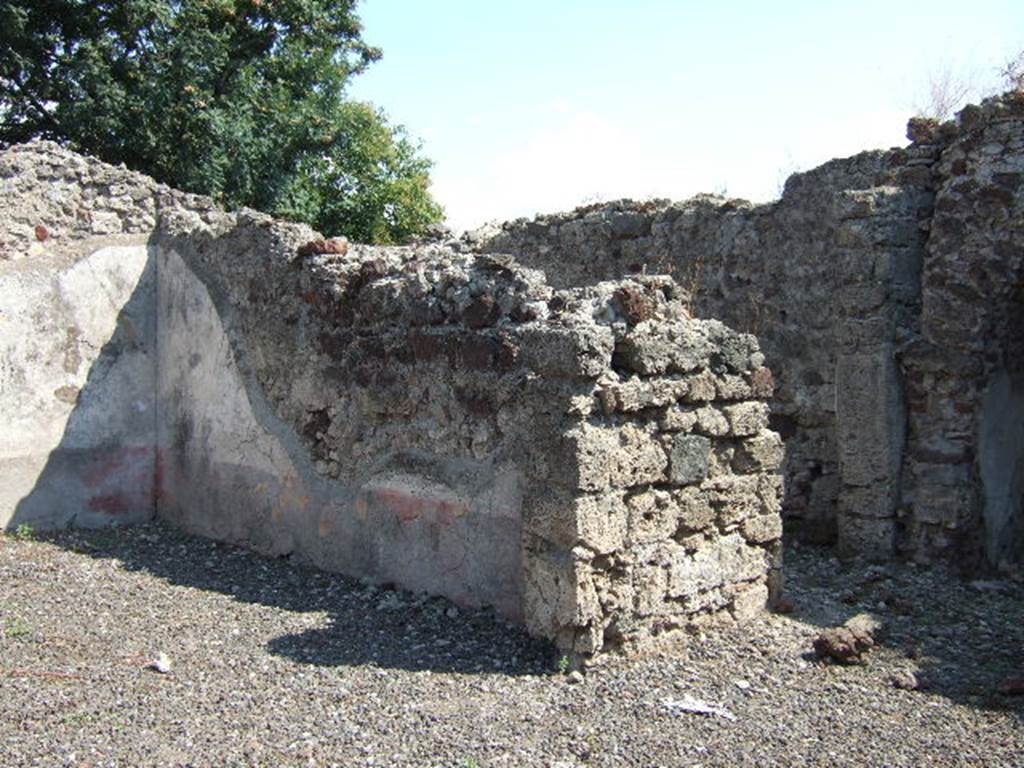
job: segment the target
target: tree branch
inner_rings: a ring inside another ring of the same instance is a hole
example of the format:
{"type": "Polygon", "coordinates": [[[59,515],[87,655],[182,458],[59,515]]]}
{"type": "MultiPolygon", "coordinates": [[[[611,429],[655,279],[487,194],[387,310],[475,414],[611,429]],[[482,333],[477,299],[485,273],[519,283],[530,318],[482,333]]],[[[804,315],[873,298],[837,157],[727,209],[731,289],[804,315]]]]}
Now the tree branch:
{"type": "Polygon", "coordinates": [[[38,99],[26,90],[24,85],[12,77],[11,82],[25,101],[37,112],[42,121],[62,135],[67,135],[59,120],[50,112],[46,108],[38,99]]]}

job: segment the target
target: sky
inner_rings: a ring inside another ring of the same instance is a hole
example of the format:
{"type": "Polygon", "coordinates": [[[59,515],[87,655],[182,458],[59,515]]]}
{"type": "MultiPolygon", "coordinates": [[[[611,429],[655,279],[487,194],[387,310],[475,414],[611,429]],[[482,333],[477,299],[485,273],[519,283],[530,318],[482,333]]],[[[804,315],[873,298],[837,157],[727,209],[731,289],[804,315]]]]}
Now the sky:
{"type": "Polygon", "coordinates": [[[366,41],[383,49],[383,58],[352,82],[348,95],[377,104],[422,145],[422,153],[433,160],[432,190],[456,230],[625,197],[683,199],[705,191],[763,202],[778,197],[788,174],[864,150],[905,145],[906,120],[929,104],[930,83],[947,81],[968,88],[973,98],[1000,90],[999,68],[1024,49],[1024,0],[835,1],[571,0],[362,0],[357,8],[366,41]]]}

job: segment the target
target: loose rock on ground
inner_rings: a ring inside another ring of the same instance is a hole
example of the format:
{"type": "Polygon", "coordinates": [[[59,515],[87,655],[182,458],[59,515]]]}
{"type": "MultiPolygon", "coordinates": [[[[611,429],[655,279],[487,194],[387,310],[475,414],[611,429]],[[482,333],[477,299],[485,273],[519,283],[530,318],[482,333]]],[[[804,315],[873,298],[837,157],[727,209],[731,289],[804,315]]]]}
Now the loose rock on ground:
{"type": "Polygon", "coordinates": [[[744,627],[694,633],[680,653],[630,660],[607,655],[587,666],[573,685],[554,650],[484,611],[469,611],[435,598],[394,591],[190,537],[158,524],[120,530],[63,533],[35,540],[0,538],[0,758],[2,766],[521,766],[967,766],[1017,766],[1024,751],[1024,698],[1001,692],[1003,681],[1021,677],[1024,640],[1022,585],[1011,581],[979,592],[949,573],[889,565],[882,573],[833,561],[827,549],[790,548],[786,564],[791,615],[768,615],[744,627]],[[861,666],[840,666],[817,661],[811,645],[821,631],[867,611],[879,613],[887,630],[861,666]],[[665,706],[665,702],[701,702],[735,715],[735,721],[665,706]],[[902,672],[926,684],[924,691],[894,687],[892,675],[902,672]],[[171,674],[157,674],[146,668],[161,653],[174,662],[171,674]],[[906,602],[880,610],[897,595],[906,602]]]}

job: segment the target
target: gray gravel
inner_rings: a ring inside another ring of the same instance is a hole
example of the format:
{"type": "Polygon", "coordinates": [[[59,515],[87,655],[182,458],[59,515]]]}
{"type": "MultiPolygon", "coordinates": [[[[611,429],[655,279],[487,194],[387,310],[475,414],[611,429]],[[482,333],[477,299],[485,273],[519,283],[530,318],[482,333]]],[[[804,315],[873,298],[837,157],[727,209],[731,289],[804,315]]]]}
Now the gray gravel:
{"type": "Polygon", "coordinates": [[[939,570],[841,566],[824,550],[792,547],[787,553],[787,580],[795,611],[746,626],[696,633],[676,655],[604,660],[581,675],[563,674],[554,651],[486,612],[467,612],[444,601],[380,588],[189,537],[158,524],[113,531],[63,533],[40,539],[0,538],[0,766],[457,766],[874,766],[1024,766],[1024,697],[999,694],[1001,681],[1024,675],[1024,587],[1015,581],[969,584],[939,570]],[[817,633],[868,609],[887,624],[882,640],[863,666],[844,667],[817,662],[809,651],[817,633]],[[736,717],[684,711],[694,701],[736,717]],[[162,653],[171,666],[164,674],[150,666],[162,653]]]}

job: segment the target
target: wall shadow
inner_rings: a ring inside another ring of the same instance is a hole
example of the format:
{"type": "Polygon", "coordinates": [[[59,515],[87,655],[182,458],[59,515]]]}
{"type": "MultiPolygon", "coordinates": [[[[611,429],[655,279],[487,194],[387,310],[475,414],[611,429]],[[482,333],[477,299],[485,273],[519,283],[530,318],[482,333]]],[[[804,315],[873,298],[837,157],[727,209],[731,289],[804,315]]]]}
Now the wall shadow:
{"type": "MultiPolygon", "coordinates": [[[[1000,693],[1000,686],[1009,678],[1024,678],[1020,649],[1024,647],[1024,582],[1008,580],[994,581],[965,581],[953,566],[935,565],[920,567],[905,563],[869,564],[862,562],[840,562],[829,548],[791,542],[785,551],[787,594],[795,605],[791,617],[817,629],[836,626],[861,613],[870,613],[883,622],[876,649],[868,655],[866,669],[912,672],[920,685],[916,695],[941,697],[977,709],[1011,712],[1024,721],[1024,696],[1000,693]]],[[[810,646],[804,658],[812,664],[829,664],[816,658],[810,646]]]]}
{"type": "Polygon", "coordinates": [[[30,529],[54,544],[94,557],[118,559],[126,569],[150,573],[173,584],[222,593],[242,602],[261,604],[297,613],[324,612],[329,618],[325,626],[294,635],[283,635],[267,645],[270,653],[317,666],[366,665],[413,670],[520,675],[548,674],[555,668],[552,644],[529,637],[523,628],[510,625],[491,610],[462,609],[445,599],[414,595],[396,589],[371,587],[359,580],[303,566],[290,557],[272,559],[213,541],[194,537],[157,520],[162,464],[158,440],[157,377],[157,265],[155,241],[151,238],[138,282],[120,308],[112,295],[103,297],[110,274],[95,274],[94,292],[101,297],[102,311],[116,315],[113,332],[98,351],[80,390],[61,393],[73,404],[58,444],[50,451],[29,492],[18,501],[5,528],[10,531],[30,529]],[[133,527],[112,532],[109,527],[133,527]]]}
{"type": "Polygon", "coordinates": [[[147,572],[173,585],[225,594],[240,602],[256,604],[296,613],[326,613],[325,626],[275,638],[266,645],[267,652],[304,664],[327,667],[368,665],[391,669],[471,674],[546,675],[556,670],[557,655],[553,644],[529,636],[524,629],[501,618],[491,609],[460,608],[444,598],[413,594],[390,585],[372,586],[356,579],[306,566],[289,557],[270,558],[235,546],[193,536],[161,521],[114,531],[106,530],[55,531],[44,536],[51,543],[92,557],[115,559],[124,570],[147,572]]]}
{"type": "MultiPolygon", "coordinates": [[[[91,345],[75,322],[78,315],[101,314],[116,315],[113,332],[99,350],[80,389],[57,382],[41,382],[40,389],[52,388],[55,399],[73,404],[58,445],[50,451],[29,492],[16,503],[6,528],[12,530],[23,524],[38,529],[73,526],[89,528],[143,522],[155,514],[154,486],[157,469],[156,434],[156,267],[153,249],[140,244],[132,249],[146,248],[145,264],[128,300],[119,306],[117,282],[125,278],[113,268],[101,276],[92,262],[83,259],[72,268],[89,274],[95,280],[79,287],[77,296],[55,289],[56,306],[37,309],[62,315],[53,323],[65,322],[64,371],[73,373],[72,365],[82,365],[81,346],[91,345]]],[[[11,472],[30,473],[32,457],[14,457],[20,464],[11,472]]],[[[38,419],[56,418],[55,412],[34,414],[38,419]]],[[[71,270],[60,273],[63,279],[71,270]]]]}

